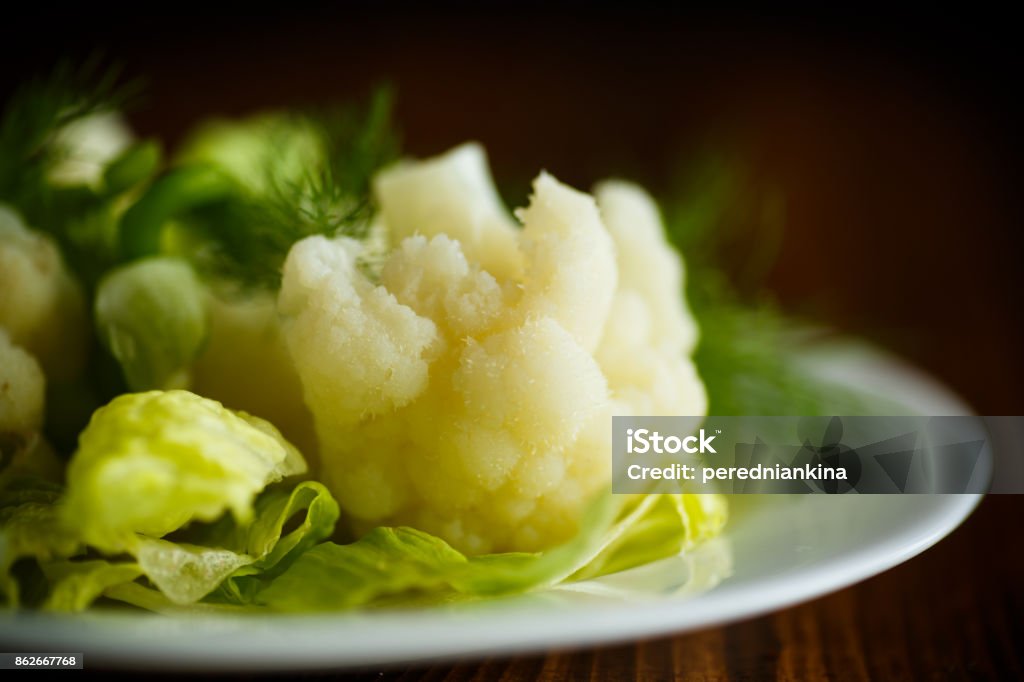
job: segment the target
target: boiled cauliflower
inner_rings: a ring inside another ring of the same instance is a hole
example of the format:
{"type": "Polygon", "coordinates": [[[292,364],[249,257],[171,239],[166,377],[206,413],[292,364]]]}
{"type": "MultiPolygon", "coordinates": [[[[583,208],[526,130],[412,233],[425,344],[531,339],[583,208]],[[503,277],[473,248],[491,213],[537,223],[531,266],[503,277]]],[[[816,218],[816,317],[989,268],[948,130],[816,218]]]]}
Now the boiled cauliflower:
{"type": "Polygon", "coordinates": [[[129,148],[135,138],[124,117],[115,112],[101,112],[78,119],[59,130],[54,141],[56,147],[62,151],[62,156],[48,174],[48,178],[53,184],[68,186],[85,185],[95,187],[101,183],[105,166],[129,148]]]}
{"type": "Polygon", "coordinates": [[[56,481],[60,480],[63,465],[41,434],[44,416],[45,380],[41,369],[33,356],[12,343],[4,330],[0,328],[0,490],[12,479],[28,475],[38,476],[56,481]]]}
{"type": "Polygon", "coordinates": [[[316,442],[311,416],[303,401],[300,383],[282,335],[276,312],[276,300],[272,294],[263,292],[241,295],[218,291],[207,294],[207,306],[209,313],[209,335],[205,348],[192,368],[191,390],[221,402],[229,408],[245,411],[272,422],[291,443],[298,447],[306,459],[315,462],[316,442]]]}
{"type": "Polygon", "coordinates": [[[466,144],[437,159],[397,166],[376,178],[375,193],[393,247],[377,271],[368,274],[361,257],[365,246],[353,240],[310,237],[295,244],[287,259],[278,303],[286,340],[316,425],[324,477],[358,531],[382,524],[406,524],[431,532],[467,553],[544,549],[573,536],[585,503],[610,483],[610,419],[613,414],[704,414],[705,391],[688,356],[696,341],[696,327],[682,300],[683,263],[666,242],[654,202],[636,186],[616,182],[598,186],[596,200],[543,173],[537,178],[529,207],[516,212],[521,228],[506,214],[493,187],[481,147],[466,144]]]}
{"type": "Polygon", "coordinates": [[[35,359],[27,352],[11,342],[7,333],[0,327],[0,437],[27,437],[39,431],[43,422],[45,381],[42,371],[35,359]]]}
{"type": "Polygon", "coordinates": [[[28,229],[16,213],[0,205],[0,328],[6,330],[12,342],[33,354],[43,369],[49,381],[71,380],[80,374],[84,363],[89,336],[85,303],[81,288],[66,270],[57,246],[45,235],[28,229]]]}

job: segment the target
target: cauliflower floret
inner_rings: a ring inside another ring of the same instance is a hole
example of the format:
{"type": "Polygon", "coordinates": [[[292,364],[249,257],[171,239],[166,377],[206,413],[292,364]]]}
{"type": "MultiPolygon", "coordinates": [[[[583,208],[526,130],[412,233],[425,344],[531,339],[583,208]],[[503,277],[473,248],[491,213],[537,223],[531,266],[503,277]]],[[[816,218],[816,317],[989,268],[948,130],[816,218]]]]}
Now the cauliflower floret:
{"type": "Polygon", "coordinates": [[[32,355],[12,343],[4,330],[0,328],[0,436],[15,435],[26,437],[39,431],[43,421],[45,383],[42,371],[32,355]]]}
{"type": "Polygon", "coordinates": [[[428,376],[427,354],[438,337],[434,322],[417,315],[383,287],[375,286],[357,269],[356,258],[361,245],[346,237],[333,242],[319,236],[302,240],[293,247],[284,266],[284,282],[279,297],[279,311],[287,319],[286,338],[303,384],[307,404],[314,408],[327,405],[339,426],[355,424],[365,418],[390,412],[412,401],[426,387],[428,376]]]}
{"type": "Polygon", "coordinates": [[[623,185],[601,193],[606,206],[542,173],[536,181],[530,206],[516,214],[524,226],[516,230],[499,204],[480,148],[469,144],[431,161],[406,164],[379,176],[374,184],[386,226],[395,243],[373,280],[357,266],[363,246],[351,240],[310,237],[296,244],[287,258],[278,304],[284,331],[318,435],[324,479],[337,496],[357,532],[379,524],[408,524],[438,535],[467,553],[544,549],[573,536],[586,501],[610,483],[610,419],[613,413],[653,410],[671,414],[704,407],[704,390],[688,357],[695,328],[681,301],[682,267],[662,236],[656,210],[639,190],[623,185]],[[644,249],[655,251],[646,268],[640,263],[644,249]]]}
{"type": "Polygon", "coordinates": [[[706,392],[689,357],[697,342],[697,326],[683,298],[684,273],[682,260],[667,242],[656,204],[641,188],[627,182],[609,181],[597,185],[595,195],[606,225],[615,243],[620,283],[612,304],[612,317],[617,323],[607,327],[596,355],[612,389],[618,414],[654,415],[664,414],[703,415],[707,408],[706,392]]]}
{"type": "Polygon", "coordinates": [[[545,172],[536,181],[531,206],[516,213],[524,225],[520,243],[527,260],[527,270],[524,285],[524,306],[529,311],[553,316],[587,351],[593,351],[603,332],[616,286],[617,278],[614,246],[604,226],[593,198],[562,185],[545,172]]]}
{"type": "Polygon", "coordinates": [[[639,186],[623,181],[606,181],[596,185],[595,196],[602,216],[615,245],[619,278],[619,292],[632,291],[640,295],[651,313],[652,325],[649,340],[653,345],[665,347],[668,352],[677,355],[680,348],[688,355],[696,346],[698,329],[682,295],[685,283],[683,261],[667,241],[657,206],[652,198],[639,186]]]}
{"type": "Polygon", "coordinates": [[[127,123],[120,114],[113,112],[103,112],[80,118],[62,128],[57,134],[55,141],[57,147],[62,150],[63,156],[48,174],[48,179],[55,184],[69,186],[81,185],[96,186],[100,184],[105,167],[132,144],[134,137],[127,123]]]}
{"type": "Polygon", "coordinates": [[[242,410],[272,422],[292,444],[299,448],[305,458],[313,464],[316,460],[316,442],[311,416],[302,399],[302,390],[295,367],[284,341],[278,319],[275,296],[269,293],[255,293],[234,297],[228,292],[208,293],[207,300],[209,331],[206,346],[192,368],[191,391],[215,399],[231,409],[242,410]]]}
{"type": "Polygon", "coordinates": [[[12,343],[4,330],[0,328],[0,489],[11,479],[27,475],[34,475],[57,481],[61,478],[63,465],[40,433],[44,417],[45,379],[41,369],[33,356],[12,343]]]}
{"type": "Polygon", "coordinates": [[[503,207],[490,175],[484,151],[479,145],[470,143],[456,148],[438,158],[420,162],[405,162],[376,177],[373,190],[379,199],[384,220],[397,241],[417,233],[429,237],[444,234],[459,242],[468,259],[498,278],[518,277],[522,272],[522,260],[517,247],[517,227],[503,207]]]}
{"type": "Polygon", "coordinates": [[[0,205],[0,328],[6,329],[12,342],[35,355],[50,381],[73,380],[81,372],[88,343],[86,308],[81,289],[66,270],[56,245],[45,235],[29,230],[14,212],[0,205]]]}

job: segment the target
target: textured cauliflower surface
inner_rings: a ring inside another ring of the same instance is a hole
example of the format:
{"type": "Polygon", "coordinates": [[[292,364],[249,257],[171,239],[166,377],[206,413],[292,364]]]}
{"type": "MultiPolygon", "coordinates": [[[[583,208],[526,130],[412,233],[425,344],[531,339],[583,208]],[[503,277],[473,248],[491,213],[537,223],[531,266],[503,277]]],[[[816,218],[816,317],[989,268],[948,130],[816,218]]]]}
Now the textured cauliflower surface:
{"type": "Polygon", "coordinates": [[[284,334],[315,422],[324,476],[358,531],[380,524],[406,524],[437,534],[467,553],[544,549],[572,537],[585,503],[610,483],[611,414],[704,414],[706,394],[689,357],[697,332],[682,300],[683,264],[665,240],[656,207],[643,191],[624,182],[600,185],[596,200],[543,173],[537,178],[529,207],[516,212],[521,228],[506,214],[493,187],[481,148],[468,144],[436,159],[403,165],[379,175],[374,188],[393,247],[372,278],[361,265],[362,245],[352,240],[311,237],[297,243],[287,258],[278,306],[284,321],[284,334]]]}
{"type": "Polygon", "coordinates": [[[84,363],[88,339],[87,319],[84,298],[80,287],[67,272],[56,244],[43,234],[28,229],[13,211],[0,205],[0,328],[6,329],[11,341],[33,354],[43,368],[49,380],[71,380],[79,374],[84,363]]]}
{"type": "Polygon", "coordinates": [[[43,420],[45,380],[37,361],[26,351],[11,343],[7,333],[0,327],[0,436],[7,434],[15,434],[27,436],[40,430],[43,420]]]}
{"type": "Polygon", "coordinates": [[[300,383],[282,335],[276,312],[276,298],[269,293],[259,292],[243,296],[231,295],[228,291],[208,294],[209,335],[205,348],[192,368],[191,390],[220,402],[232,409],[244,411],[267,420],[276,426],[289,441],[298,447],[308,461],[315,462],[316,443],[311,416],[303,401],[300,383]]]}

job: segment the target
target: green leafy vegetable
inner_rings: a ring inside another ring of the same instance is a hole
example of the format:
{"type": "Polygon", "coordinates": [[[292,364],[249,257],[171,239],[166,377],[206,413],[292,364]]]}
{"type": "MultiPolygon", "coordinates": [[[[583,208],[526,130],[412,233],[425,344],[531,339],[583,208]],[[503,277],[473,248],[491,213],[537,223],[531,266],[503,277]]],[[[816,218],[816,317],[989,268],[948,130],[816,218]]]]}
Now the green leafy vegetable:
{"type": "Polygon", "coordinates": [[[247,284],[275,288],[279,285],[283,261],[292,244],[309,235],[365,237],[371,227],[372,211],[368,200],[371,175],[398,156],[397,138],[391,124],[391,92],[385,89],[375,92],[367,108],[346,107],[314,112],[264,115],[236,123],[219,122],[199,131],[181,155],[187,169],[194,164],[210,164],[231,177],[240,191],[191,212],[183,224],[185,230],[197,235],[203,248],[190,250],[203,270],[247,284]]]}
{"type": "Polygon", "coordinates": [[[258,602],[280,611],[335,610],[361,606],[382,596],[416,590],[429,590],[452,585],[469,565],[466,557],[438,538],[415,529],[403,528],[376,528],[354,544],[345,545],[326,543],[315,547],[301,556],[285,573],[257,595],[258,602]]]}
{"type": "Polygon", "coordinates": [[[130,550],[138,544],[140,534],[158,539],[194,520],[214,521],[228,510],[243,523],[253,518],[252,500],[268,483],[306,470],[301,456],[269,423],[243,413],[235,413],[210,400],[185,391],[153,392],[122,395],[95,413],[67,470],[68,493],[62,511],[66,520],[89,545],[111,552],[130,550]]]}
{"type": "Polygon", "coordinates": [[[338,504],[320,483],[302,482],[292,489],[278,488],[268,490],[257,499],[251,524],[239,524],[234,518],[226,517],[212,525],[190,529],[181,536],[193,543],[154,541],[139,554],[139,560],[149,578],[173,604],[192,604],[217,589],[211,600],[246,605],[262,582],[282,570],[307,549],[331,536],[339,514],[338,504]],[[304,514],[302,522],[290,531],[284,532],[287,523],[304,514]],[[181,569],[168,570],[167,566],[177,566],[181,569]]]}
{"type": "Polygon", "coordinates": [[[44,224],[38,218],[47,212],[48,205],[53,199],[54,190],[47,180],[48,173],[62,157],[58,133],[62,128],[96,114],[113,111],[122,106],[134,96],[137,87],[120,85],[118,70],[103,67],[99,59],[93,58],[78,65],[62,62],[48,76],[31,80],[13,94],[0,121],[0,199],[19,206],[31,224],[44,224]]]}
{"type": "Polygon", "coordinates": [[[290,489],[277,486],[265,492],[255,502],[251,523],[241,523],[227,515],[212,525],[196,524],[173,539],[138,536],[128,551],[135,560],[82,558],[83,544],[76,528],[60,516],[62,492],[58,486],[27,478],[4,490],[0,499],[0,593],[9,605],[18,605],[19,588],[10,570],[18,559],[33,558],[49,585],[42,608],[78,612],[102,596],[126,595],[125,600],[134,604],[133,597],[154,592],[167,608],[195,604],[212,592],[211,602],[247,604],[259,585],[288,566],[297,555],[330,536],[338,517],[338,505],[323,486],[314,482],[303,482],[290,489]],[[114,590],[136,580],[142,575],[154,588],[114,590]],[[285,532],[286,526],[300,516],[304,516],[299,524],[285,532]]]}
{"type": "Polygon", "coordinates": [[[68,557],[80,551],[81,543],[77,535],[63,524],[56,505],[61,495],[61,486],[31,476],[8,481],[0,491],[0,598],[10,606],[19,606],[21,592],[17,581],[12,575],[12,568],[19,559],[30,557],[46,561],[68,557]]]}
{"type": "Polygon", "coordinates": [[[130,134],[117,117],[116,111],[134,99],[138,90],[136,83],[122,84],[117,69],[104,67],[100,59],[90,59],[79,65],[63,62],[48,75],[30,80],[13,95],[0,120],[0,200],[16,207],[29,225],[52,236],[60,246],[64,259],[89,291],[105,270],[114,264],[114,248],[119,198],[134,187],[126,185],[127,173],[115,173],[120,185],[103,189],[103,183],[90,183],[88,176],[94,172],[102,179],[104,170],[95,166],[107,154],[130,142],[130,134]],[[88,172],[76,167],[83,153],[94,158],[87,164],[88,172]],[[81,149],[99,145],[105,149],[81,149]]]}
{"type": "Polygon", "coordinates": [[[302,182],[312,168],[318,168],[324,163],[325,149],[318,129],[308,117],[287,113],[257,114],[241,121],[217,120],[203,124],[193,133],[177,156],[177,162],[187,167],[197,164],[218,168],[232,179],[245,192],[254,196],[265,196],[284,187],[290,187],[302,182]]]}
{"type": "Polygon", "coordinates": [[[602,550],[572,577],[578,581],[618,571],[684,552],[700,542],[719,534],[726,523],[728,512],[726,498],[718,495],[686,494],[651,495],[643,498],[627,523],[621,523],[619,532],[608,540],[602,550]]]}
{"type": "Polygon", "coordinates": [[[377,528],[350,545],[320,544],[300,556],[284,573],[256,595],[255,602],[276,611],[332,610],[395,602],[395,598],[429,597],[440,600],[450,596],[473,597],[519,592],[595,576],[676,554],[706,535],[718,532],[725,519],[724,498],[703,495],[707,500],[686,502],[685,496],[671,495],[628,498],[602,493],[591,505],[581,524],[580,532],[566,544],[540,553],[511,553],[466,557],[440,539],[412,528],[377,528]]]}
{"type": "Polygon", "coordinates": [[[71,612],[81,611],[87,608],[109,588],[131,582],[142,574],[140,566],[134,563],[115,563],[104,560],[96,559],[81,561],[55,561],[42,564],[43,573],[52,586],[42,608],[47,610],[71,612]]]}
{"type": "Polygon", "coordinates": [[[798,362],[800,354],[823,331],[783,313],[764,291],[763,279],[772,266],[780,248],[784,227],[785,201],[778,188],[756,184],[741,162],[725,157],[711,157],[697,164],[671,200],[665,202],[669,235],[687,259],[687,296],[700,327],[700,340],[694,359],[709,395],[708,415],[802,415],[869,414],[887,408],[851,389],[817,377],[798,362]]]}

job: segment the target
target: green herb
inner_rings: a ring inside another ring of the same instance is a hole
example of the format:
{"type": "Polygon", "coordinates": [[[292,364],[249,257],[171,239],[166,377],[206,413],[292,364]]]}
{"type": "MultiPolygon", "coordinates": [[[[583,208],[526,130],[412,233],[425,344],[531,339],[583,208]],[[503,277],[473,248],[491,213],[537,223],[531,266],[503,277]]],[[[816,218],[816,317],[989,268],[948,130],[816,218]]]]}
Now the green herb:
{"type": "Polygon", "coordinates": [[[784,226],[784,200],[777,188],[756,186],[739,162],[716,156],[699,163],[674,198],[665,202],[669,235],[684,255],[687,263],[687,296],[700,328],[700,340],[694,358],[709,395],[709,415],[846,415],[878,413],[880,404],[850,388],[818,378],[798,361],[817,333],[806,323],[785,314],[764,290],[763,279],[772,266],[781,243],[784,226]],[[722,269],[725,263],[732,264],[728,274],[722,269]]]}
{"type": "Polygon", "coordinates": [[[234,124],[219,123],[198,134],[182,155],[188,163],[212,163],[232,177],[240,190],[223,201],[212,202],[195,210],[182,223],[192,237],[184,236],[185,250],[194,255],[201,270],[219,276],[226,276],[245,284],[275,288],[280,282],[280,267],[293,243],[310,235],[365,237],[371,224],[370,181],[375,172],[398,156],[398,141],[391,122],[392,97],[389,89],[377,90],[365,108],[349,107],[259,117],[234,124]]]}
{"type": "Polygon", "coordinates": [[[0,120],[0,201],[15,206],[33,228],[49,233],[58,241],[68,263],[75,269],[84,271],[87,285],[100,275],[95,264],[109,261],[101,251],[111,223],[108,197],[99,196],[95,189],[83,186],[63,187],[50,182],[50,173],[68,154],[60,139],[60,131],[93,115],[114,112],[134,100],[138,92],[138,83],[122,84],[118,68],[104,66],[102,58],[95,57],[77,65],[63,61],[47,75],[29,81],[12,95],[0,120]]]}
{"type": "Polygon", "coordinates": [[[36,210],[44,210],[51,191],[45,175],[61,157],[62,151],[55,141],[59,130],[90,115],[117,110],[131,100],[137,91],[135,85],[124,86],[119,83],[120,75],[117,69],[103,67],[101,58],[94,57],[79,65],[62,61],[48,76],[31,80],[13,94],[0,121],[0,200],[16,205],[32,220],[36,210]]]}

